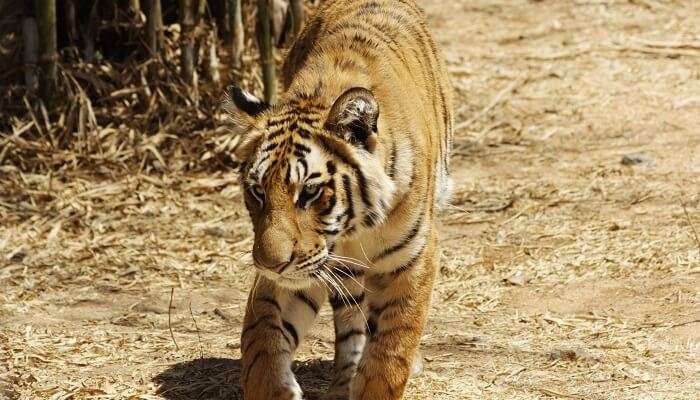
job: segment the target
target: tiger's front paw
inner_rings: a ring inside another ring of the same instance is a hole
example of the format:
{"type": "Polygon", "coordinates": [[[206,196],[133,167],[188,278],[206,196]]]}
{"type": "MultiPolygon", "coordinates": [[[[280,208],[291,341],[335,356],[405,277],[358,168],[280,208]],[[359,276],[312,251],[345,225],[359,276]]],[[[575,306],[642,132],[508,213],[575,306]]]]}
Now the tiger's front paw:
{"type": "Polygon", "coordinates": [[[409,371],[407,370],[403,373],[398,373],[394,370],[386,368],[386,366],[376,360],[369,360],[364,362],[364,368],[360,367],[357,374],[352,381],[350,385],[350,400],[397,400],[401,399],[407,380],[409,371]]]}
{"type": "Polygon", "coordinates": [[[303,398],[302,390],[300,388],[297,383],[296,387],[292,386],[281,386],[273,390],[271,394],[270,400],[302,400],[303,398]]]}
{"type": "Polygon", "coordinates": [[[276,379],[271,377],[266,380],[260,380],[254,383],[250,383],[244,390],[244,400],[304,400],[301,388],[294,378],[293,374],[290,371],[287,376],[283,376],[276,379]]]}
{"type": "Polygon", "coordinates": [[[245,396],[246,400],[296,400],[304,400],[303,395],[301,390],[298,385],[296,386],[278,385],[266,384],[267,387],[258,389],[258,393],[250,396],[245,396]]]}

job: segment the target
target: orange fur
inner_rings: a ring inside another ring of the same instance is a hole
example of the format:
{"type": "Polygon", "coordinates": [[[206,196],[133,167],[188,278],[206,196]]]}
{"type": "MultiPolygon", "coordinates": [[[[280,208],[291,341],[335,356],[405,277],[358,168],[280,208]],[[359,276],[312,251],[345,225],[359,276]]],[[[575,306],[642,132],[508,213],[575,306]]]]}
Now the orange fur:
{"type": "Polygon", "coordinates": [[[253,257],[259,273],[249,299],[242,337],[245,399],[302,398],[290,368],[292,355],[312,323],[322,303],[330,297],[336,328],[336,357],[329,397],[356,400],[400,400],[414,362],[425,320],[438,258],[435,218],[449,191],[449,155],[452,137],[451,90],[443,62],[425,23],[424,14],[412,0],[330,0],[322,2],[291,50],[283,68],[284,93],[279,103],[257,111],[260,104],[239,90],[230,111],[244,133],[235,155],[242,161],[241,178],[255,234],[253,257]]]}

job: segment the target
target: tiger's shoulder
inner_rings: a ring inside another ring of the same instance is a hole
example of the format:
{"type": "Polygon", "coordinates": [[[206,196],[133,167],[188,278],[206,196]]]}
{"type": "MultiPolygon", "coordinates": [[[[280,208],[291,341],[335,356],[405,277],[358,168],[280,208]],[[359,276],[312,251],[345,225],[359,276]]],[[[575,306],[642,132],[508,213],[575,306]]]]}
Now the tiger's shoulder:
{"type": "Polygon", "coordinates": [[[358,86],[370,89],[377,98],[380,108],[380,138],[391,152],[395,170],[407,172],[396,178],[398,186],[407,188],[413,185],[415,178],[429,183],[427,190],[438,206],[446,201],[450,194],[449,157],[452,146],[453,115],[452,100],[452,89],[440,50],[428,28],[424,11],[412,0],[329,0],[320,4],[286,57],[282,76],[287,102],[313,97],[329,104],[347,88],[358,86]]]}

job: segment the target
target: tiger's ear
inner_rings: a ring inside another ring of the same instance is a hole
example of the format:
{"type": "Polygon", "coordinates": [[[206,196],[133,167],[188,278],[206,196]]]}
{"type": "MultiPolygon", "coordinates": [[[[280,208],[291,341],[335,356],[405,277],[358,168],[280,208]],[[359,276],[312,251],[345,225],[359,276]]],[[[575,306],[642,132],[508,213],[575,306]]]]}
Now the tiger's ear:
{"type": "Polygon", "coordinates": [[[269,105],[248,92],[236,86],[229,86],[224,103],[224,108],[232,119],[234,132],[240,134],[240,139],[233,151],[235,159],[242,162],[246,162],[253,153],[261,141],[263,136],[262,132],[255,128],[255,117],[267,109],[269,105]]]}
{"type": "Polygon", "coordinates": [[[373,94],[370,90],[360,87],[356,87],[348,90],[339,96],[331,108],[325,124],[325,128],[354,145],[363,147],[372,153],[376,147],[377,141],[377,122],[379,114],[378,104],[373,94]]]}
{"type": "Polygon", "coordinates": [[[232,85],[228,87],[227,94],[228,105],[232,112],[238,111],[246,114],[251,117],[254,117],[269,108],[269,104],[263,101],[252,94],[244,90],[237,86],[232,85]]]}

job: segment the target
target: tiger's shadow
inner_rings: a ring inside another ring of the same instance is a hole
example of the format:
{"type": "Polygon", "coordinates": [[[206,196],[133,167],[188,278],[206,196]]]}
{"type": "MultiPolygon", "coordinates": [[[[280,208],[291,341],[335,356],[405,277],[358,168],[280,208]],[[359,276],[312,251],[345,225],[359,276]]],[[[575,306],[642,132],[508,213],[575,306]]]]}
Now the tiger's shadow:
{"type": "MultiPolygon", "coordinates": [[[[214,400],[243,400],[243,392],[239,382],[242,368],[240,359],[212,358],[201,358],[172,365],[152,379],[157,386],[157,394],[166,399],[171,400],[199,399],[214,400]]],[[[293,369],[298,381],[304,392],[304,398],[311,400],[318,398],[329,385],[329,379],[332,366],[332,361],[318,359],[294,363],[293,369]]]]}

